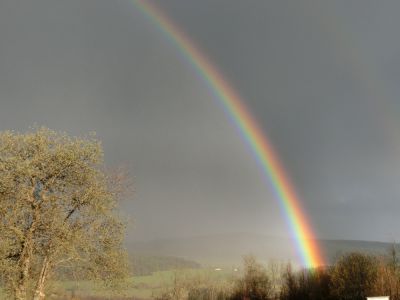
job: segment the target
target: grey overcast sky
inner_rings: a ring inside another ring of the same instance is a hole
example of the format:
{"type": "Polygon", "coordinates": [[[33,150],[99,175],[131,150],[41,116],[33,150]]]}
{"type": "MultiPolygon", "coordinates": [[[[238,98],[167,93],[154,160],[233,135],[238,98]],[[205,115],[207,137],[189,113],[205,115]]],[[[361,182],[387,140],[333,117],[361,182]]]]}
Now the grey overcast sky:
{"type": "MultiPolygon", "coordinates": [[[[95,130],[103,142],[107,165],[127,165],[134,179],[136,194],[124,204],[124,212],[132,217],[133,224],[128,231],[132,240],[239,232],[249,232],[286,237],[290,235],[279,206],[248,148],[206,87],[176,48],[130,0],[1,0],[0,8],[0,130],[13,129],[24,131],[35,123],[78,136],[95,130]]],[[[155,2],[195,43],[218,68],[241,95],[275,146],[302,200],[303,205],[319,237],[391,241],[400,241],[400,84],[400,41],[398,37],[400,1],[315,1],[163,0],[155,2]]]]}

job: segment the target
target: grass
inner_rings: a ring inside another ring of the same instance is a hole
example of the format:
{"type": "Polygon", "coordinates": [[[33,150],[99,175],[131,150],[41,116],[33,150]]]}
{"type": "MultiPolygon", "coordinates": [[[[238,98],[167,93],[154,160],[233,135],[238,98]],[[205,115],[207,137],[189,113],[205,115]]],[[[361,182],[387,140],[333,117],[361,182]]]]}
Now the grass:
{"type": "Polygon", "coordinates": [[[219,271],[209,268],[207,269],[203,268],[201,269],[193,269],[155,272],[153,274],[145,276],[134,276],[129,280],[128,287],[119,294],[113,291],[97,285],[89,281],[66,281],[53,283],[56,292],[50,299],[71,299],[72,297],[83,298],[93,298],[97,297],[103,299],[115,299],[119,298],[138,299],[151,299],[155,296],[161,294],[178,283],[183,285],[185,282],[203,283],[224,284],[231,281],[236,275],[234,271],[226,269],[219,271]]]}

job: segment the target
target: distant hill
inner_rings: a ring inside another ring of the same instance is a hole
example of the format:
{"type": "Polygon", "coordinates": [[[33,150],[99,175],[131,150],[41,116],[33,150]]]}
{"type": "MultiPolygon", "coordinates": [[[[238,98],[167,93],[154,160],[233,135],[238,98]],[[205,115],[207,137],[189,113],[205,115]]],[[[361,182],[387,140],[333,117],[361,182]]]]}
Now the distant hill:
{"type": "MultiPolygon", "coordinates": [[[[340,255],[345,253],[357,251],[369,254],[386,254],[393,245],[393,243],[389,243],[372,241],[348,240],[318,240],[325,253],[325,255],[330,262],[333,262],[340,255]]],[[[396,247],[400,246],[396,243],[396,247]]]]}
{"type": "MultiPolygon", "coordinates": [[[[184,258],[188,260],[193,260],[207,266],[222,265],[239,265],[243,255],[249,254],[253,254],[261,261],[266,262],[272,260],[297,263],[298,259],[294,241],[290,239],[253,234],[219,234],[221,235],[200,236],[187,238],[161,239],[145,242],[135,242],[128,245],[129,251],[136,254],[142,254],[154,256],[171,256],[184,258]]],[[[329,262],[334,261],[337,256],[346,252],[357,251],[374,254],[382,254],[388,251],[392,244],[380,242],[348,240],[327,240],[321,239],[316,241],[323,250],[329,262]]]]}
{"type": "Polygon", "coordinates": [[[136,276],[150,275],[154,272],[161,271],[175,270],[182,269],[193,269],[200,268],[200,264],[196,262],[177,257],[165,256],[154,256],[133,254],[132,253],[131,257],[133,272],[136,276]]]}

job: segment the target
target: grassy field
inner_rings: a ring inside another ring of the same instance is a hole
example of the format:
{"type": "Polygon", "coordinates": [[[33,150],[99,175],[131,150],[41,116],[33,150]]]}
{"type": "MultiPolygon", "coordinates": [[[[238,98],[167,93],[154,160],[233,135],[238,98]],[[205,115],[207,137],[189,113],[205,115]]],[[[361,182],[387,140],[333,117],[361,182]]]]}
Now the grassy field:
{"type": "MultiPolygon", "coordinates": [[[[234,278],[238,276],[238,272],[235,272],[233,267],[227,267],[220,265],[221,270],[216,270],[215,267],[202,267],[196,262],[176,257],[166,256],[157,256],[135,255],[132,259],[132,265],[135,275],[128,281],[126,286],[122,290],[120,294],[110,289],[105,288],[90,281],[59,281],[50,283],[50,290],[47,294],[47,299],[134,299],[138,299],[142,300],[153,299],[158,295],[170,291],[174,288],[191,287],[195,285],[199,287],[224,286],[232,282],[234,278]]],[[[7,299],[0,287],[0,300],[7,299]]]]}
{"type": "Polygon", "coordinates": [[[237,277],[237,273],[230,269],[216,271],[215,269],[203,269],[195,269],[154,272],[153,274],[145,276],[136,276],[132,277],[128,284],[127,288],[123,290],[121,294],[116,293],[112,291],[96,285],[88,281],[71,281],[57,282],[53,284],[54,295],[51,296],[50,299],[61,299],[86,298],[88,299],[97,297],[103,299],[152,299],[156,296],[178,285],[193,284],[201,285],[202,284],[217,284],[221,285],[230,283],[237,277]]]}

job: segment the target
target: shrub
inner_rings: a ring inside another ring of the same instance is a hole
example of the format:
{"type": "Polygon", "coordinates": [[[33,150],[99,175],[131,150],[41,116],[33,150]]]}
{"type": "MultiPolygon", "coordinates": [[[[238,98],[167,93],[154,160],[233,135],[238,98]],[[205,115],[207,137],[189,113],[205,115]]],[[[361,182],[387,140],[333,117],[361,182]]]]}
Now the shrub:
{"type": "Polygon", "coordinates": [[[303,269],[296,273],[293,272],[291,266],[289,265],[286,272],[283,277],[283,281],[281,289],[280,298],[282,300],[326,300],[330,299],[330,284],[331,278],[330,273],[328,268],[308,269],[303,269]]]}
{"type": "Polygon", "coordinates": [[[351,253],[341,257],[334,266],[332,270],[330,289],[331,289],[331,295],[336,299],[341,300],[345,300],[349,299],[354,300],[365,300],[367,296],[373,296],[375,292],[374,287],[376,283],[377,277],[378,266],[376,257],[359,253],[351,253]]]}
{"type": "Polygon", "coordinates": [[[253,300],[265,300],[274,299],[273,290],[272,284],[270,279],[265,268],[261,264],[257,263],[253,256],[246,256],[244,259],[244,277],[238,280],[234,289],[234,291],[230,298],[232,300],[240,300],[244,299],[253,300]]]}

